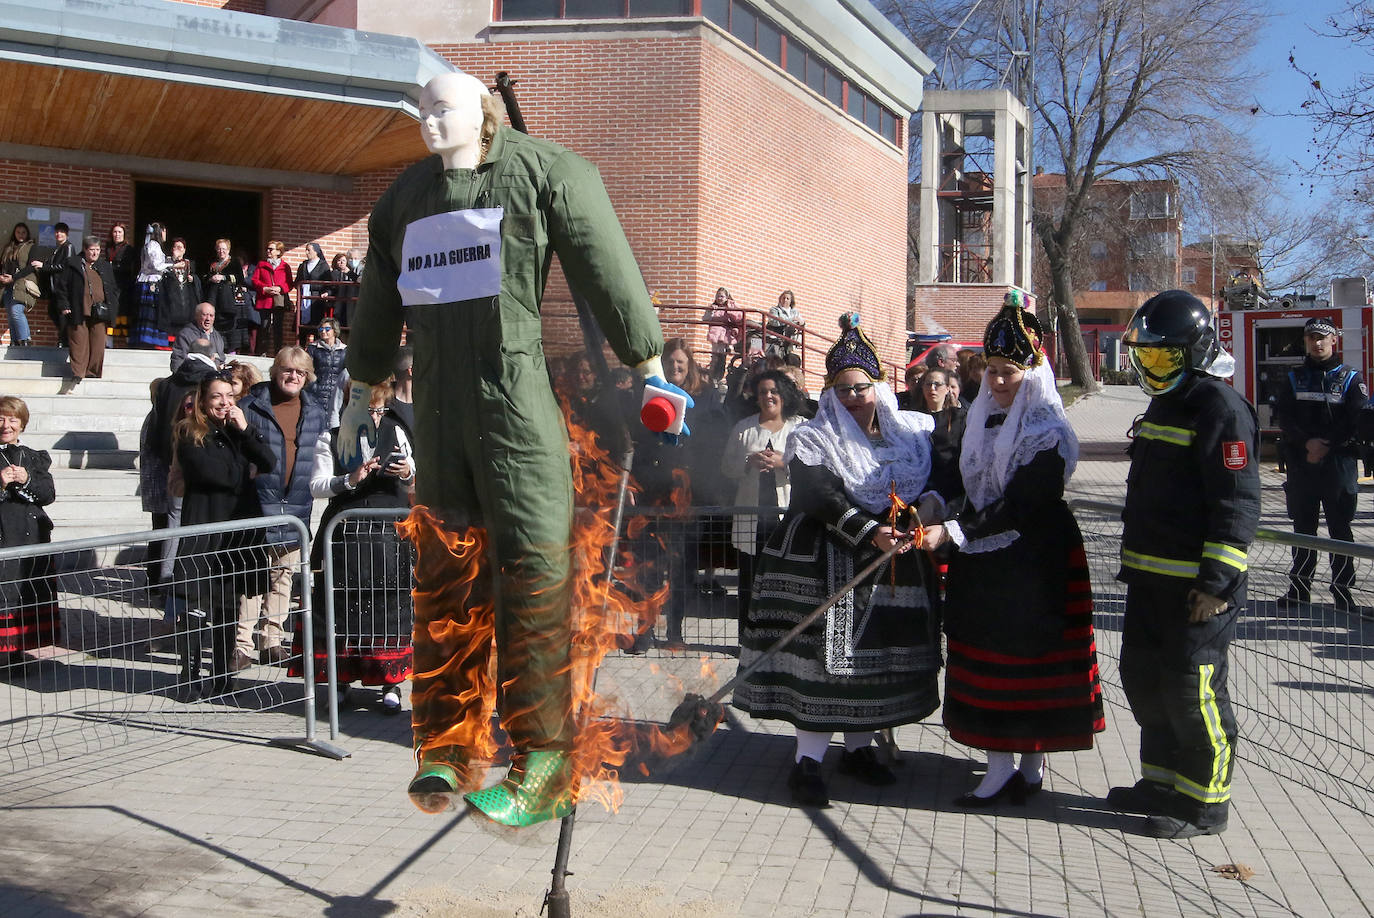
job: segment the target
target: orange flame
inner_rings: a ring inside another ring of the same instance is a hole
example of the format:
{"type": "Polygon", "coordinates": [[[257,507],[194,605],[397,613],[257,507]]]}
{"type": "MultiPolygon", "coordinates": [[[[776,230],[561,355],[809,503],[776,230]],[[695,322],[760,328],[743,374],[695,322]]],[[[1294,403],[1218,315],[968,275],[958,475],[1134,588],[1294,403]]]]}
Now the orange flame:
{"type": "MultiPolygon", "coordinates": [[[[670,587],[660,577],[651,594],[636,602],[607,569],[608,550],[619,536],[612,526],[623,474],[592,434],[569,418],[570,449],[577,506],[570,542],[572,623],[569,668],[576,731],[570,764],[574,801],[593,800],[614,811],[623,800],[618,771],[633,757],[640,772],[649,773],[644,757],[668,757],[688,750],[694,738],[686,725],[669,728],[629,720],[614,698],[596,692],[595,674],[605,656],[641,630],[652,628],[670,587]]],[[[454,532],[425,507],[417,506],[397,530],[417,547],[414,596],[416,634],[429,638],[416,643],[414,674],[416,755],[452,747],[472,761],[467,782],[472,785],[478,768],[495,758],[500,748],[493,725],[496,698],[494,585],[487,557],[487,534],[477,527],[454,532]]],[[[684,513],[690,505],[690,486],[685,473],[677,470],[672,496],[675,513],[684,513]]],[[[504,709],[501,718],[505,727],[534,712],[504,709]]],[[[648,519],[634,516],[627,527],[630,534],[641,532],[648,519]]],[[[714,680],[714,670],[703,656],[701,676],[714,680]]],[[[508,653],[520,654],[524,648],[508,648],[508,653]]]]}
{"type": "Polygon", "coordinates": [[[442,747],[461,747],[476,761],[491,761],[498,749],[492,725],[496,691],[493,661],[495,616],[489,581],[485,578],[487,541],[485,531],[471,527],[460,533],[448,529],[424,506],[415,506],[405,520],[397,525],[398,532],[417,547],[414,600],[416,634],[425,633],[429,640],[415,642],[413,685],[420,702],[412,705],[417,757],[426,751],[442,747]],[[453,610],[466,611],[466,620],[453,617],[453,610]]]}

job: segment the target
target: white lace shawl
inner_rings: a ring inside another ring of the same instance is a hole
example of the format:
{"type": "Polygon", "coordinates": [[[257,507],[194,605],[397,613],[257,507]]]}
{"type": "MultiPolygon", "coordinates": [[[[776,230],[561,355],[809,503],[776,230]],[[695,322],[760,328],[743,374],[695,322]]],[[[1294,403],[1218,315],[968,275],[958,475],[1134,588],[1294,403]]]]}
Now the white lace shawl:
{"type": "Polygon", "coordinates": [[[826,468],[841,478],[847,495],[859,506],[871,513],[882,514],[890,507],[889,492],[894,481],[899,497],[914,504],[924,490],[931,468],[930,434],[934,422],[930,415],[899,410],[890,386],[879,381],[874,385],[877,399],[876,416],[884,444],[875,446],[845,409],[832,389],[828,388],[820,396],[818,413],[814,419],[797,428],[788,439],[784,457],[789,463],[795,456],[807,465],[826,468]]]}
{"type": "Polygon", "coordinates": [[[989,384],[982,385],[969,413],[961,452],[960,467],[967,494],[975,509],[981,510],[1000,497],[1017,468],[1027,463],[1040,451],[1056,446],[1064,460],[1066,484],[1075,469],[1079,450],[1077,438],[1067,418],[1048,362],[1042,360],[1041,364],[1027,372],[1012,404],[1005,412],[995,403],[989,384]],[[1003,412],[1008,416],[1001,425],[990,429],[986,426],[989,416],[1003,412]]]}

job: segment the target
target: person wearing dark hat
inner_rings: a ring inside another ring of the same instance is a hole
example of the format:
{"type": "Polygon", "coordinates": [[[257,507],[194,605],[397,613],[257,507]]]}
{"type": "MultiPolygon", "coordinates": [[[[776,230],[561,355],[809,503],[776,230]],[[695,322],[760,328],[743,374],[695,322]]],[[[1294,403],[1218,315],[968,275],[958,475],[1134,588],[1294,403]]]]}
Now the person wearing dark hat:
{"type": "Polygon", "coordinates": [[[1123,519],[1121,566],[1116,577],[1128,585],[1119,669],[1123,688],[1140,730],[1141,779],[1132,786],[1112,787],[1105,802],[1116,810],[1147,815],[1143,830],[1148,836],[1179,839],[1223,832],[1227,826],[1237,727],[1227,688],[1227,655],[1246,596],[1248,548],[1254,537],[1259,518],[1258,423],[1254,407],[1223,380],[1234,372],[1234,360],[1219,347],[1208,308],[1186,291],[1167,290],[1151,298],[1134,313],[1123,338],[1142,389],[1152,397],[1148,409],[1134,427],[1123,519]]]}
{"type": "Polygon", "coordinates": [[[934,571],[925,552],[901,550],[778,653],[766,657],[763,652],[874,559],[903,540],[910,522],[890,523],[891,490],[930,520],[945,502],[926,491],[932,468],[930,415],[899,411],[879,359],[854,314],[841,319],[842,335],[826,356],[827,377],[816,417],[791,433],[784,454],[792,487],[787,513],[758,558],[752,599],[741,637],[740,668],[762,664],[733,694],[734,706],[756,718],[789,721],[796,729],[796,747],[788,784],[797,805],[824,807],[830,802],[821,764],[834,731],[845,733],[839,771],[863,783],[880,786],[895,782],[893,771],[875,754],[874,731],[920,721],[938,708],[939,632],[934,571]]]}
{"type": "MultiPolygon", "coordinates": [[[[1322,317],[1309,319],[1304,326],[1304,363],[1288,372],[1287,386],[1281,389],[1276,408],[1282,433],[1281,445],[1287,470],[1286,508],[1296,534],[1317,535],[1319,515],[1324,514],[1331,539],[1353,542],[1352,522],[1356,511],[1358,488],[1357,424],[1368,395],[1365,382],[1355,369],[1344,364],[1337,352],[1340,332],[1329,318],[1322,317]]],[[[1314,550],[1294,546],[1288,591],[1280,599],[1289,605],[1310,603],[1317,554],[1314,550]]],[[[1337,612],[1353,611],[1354,562],[1348,554],[1330,554],[1331,592],[1337,612]]]]}
{"type": "Polygon", "coordinates": [[[987,752],[988,766],[980,785],[954,802],[962,808],[985,808],[1008,796],[1016,804],[1042,788],[1046,753],[1092,748],[1094,735],[1105,727],[1092,624],[1093,602],[1082,536],[1063,494],[1076,465],[1079,444],[1064,412],[1054,376],[1040,344],[1040,325],[1024,308],[1021,291],[1013,291],[985,331],[984,348],[988,363],[980,391],[970,410],[959,464],[967,499],[958,520],[926,529],[926,548],[933,549],[950,540],[959,547],[949,561],[945,608],[948,661],[943,718],[953,740],[987,752]]]}

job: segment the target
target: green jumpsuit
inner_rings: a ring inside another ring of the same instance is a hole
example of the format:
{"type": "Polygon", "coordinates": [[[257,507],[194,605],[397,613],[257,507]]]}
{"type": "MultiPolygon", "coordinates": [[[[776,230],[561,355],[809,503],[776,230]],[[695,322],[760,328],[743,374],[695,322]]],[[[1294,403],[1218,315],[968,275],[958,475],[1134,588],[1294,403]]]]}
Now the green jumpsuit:
{"type": "MultiPolygon", "coordinates": [[[[631,367],[662,353],[662,331],[634,257],[595,166],[561,146],[501,127],[478,168],[446,170],[437,154],[405,170],[376,203],[369,221],[370,244],[359,297],[353,312],[347,366],[353,380],[375,384],[391,374],[404,322],[413,345],[417,500],[452,528],[484,527],[490,546],[485,590],[474,584],[474,602],[494,599],[501,722],[520,752],[571,748],[569,544],[573,501],[566,429],[547,376],[542,343],[540,306],[554,252],[571,284],[589,301],[598,322],[619,359],[631,367]],[[453,230],[452,213],[461,219],[485,217],[488,230],[453,230]]],[[[470,649],[445,645],[442,618],[466,619],[465,608],[421,608],[424,585],[417,582],[413,703],[416,749],[428,749],[474,699],[457,666],[440,673],[445,658],[470,649]]]]}

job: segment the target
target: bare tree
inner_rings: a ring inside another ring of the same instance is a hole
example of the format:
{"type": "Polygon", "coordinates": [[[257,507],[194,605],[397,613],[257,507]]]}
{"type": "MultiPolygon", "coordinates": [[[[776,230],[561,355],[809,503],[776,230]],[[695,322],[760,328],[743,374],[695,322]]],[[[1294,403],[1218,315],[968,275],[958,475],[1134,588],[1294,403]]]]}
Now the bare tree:
{"type": "Polygon", "coordinates": [[[1265,12],[1246,0],[1015,0],[994,2],[958,0],[877,0],[881,9],[940,65],[935,78],[946,88],[1008,86],[1020,94],[1035,116],[1037,161],[1066,178],[1062,206],[1034,210],[1034,230],[1046,258],[1051,290],[1039,300],[1056,310],[1073,382],[1095,389],[1074,303],[1074,254],[1094,183],[1103,178],[1175,178],[1185,189],[1231,183],[1257,166],[1249,144],[1232,125],[1231,116],[1248,110],[1246,91],[1250,75],[1236,51],[1236,36],[1251,32],[1265,12]]]}
{"type": "MultiPolygon", "coordinates": [[[[1357,73],[1348,86],[1336,88],[1323,85],[1315,62],[1296,59],[1290,55],[1289,64],[1308,81],[1308,95],[1301,108],[1313,120],[1315,148],[1318,152],[1318,170],[1328,177],[1339,179],[1364,176],[1374,165],[1374,73],[1369,70],[1357,73]]],[[[1318,34],[1347,41],[1357,51],[1374,58],[1374,0],[1349,0],[1344,10],[1326,20],[1326,29],[1318,34]]],[[[1367,183],[1358,182],[1356,192],[1368,192],[1367,183]]]]}

